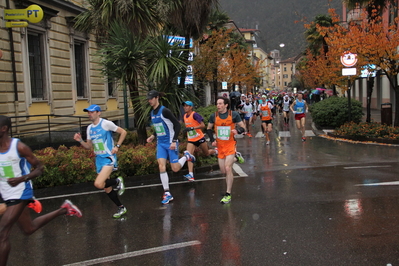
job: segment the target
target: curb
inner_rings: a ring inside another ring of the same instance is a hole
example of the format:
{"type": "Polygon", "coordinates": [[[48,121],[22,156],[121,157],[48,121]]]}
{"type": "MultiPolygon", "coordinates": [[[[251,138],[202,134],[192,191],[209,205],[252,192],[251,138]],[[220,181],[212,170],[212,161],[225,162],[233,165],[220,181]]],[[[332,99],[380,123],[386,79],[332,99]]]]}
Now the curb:
{"type": "Polygon", "coordinates": [[[365,141],[347,139],[342,137],[337,136],[332,133],[327,132],[327,133],[323,130],[318,130],[315,124],[312,121],[312,129],[315,135],[326,139],[338,141],[351,143],[358,144],[369,144],[373,145],[390,146],[399,147],[399,144],[391,143],[385,143],[381,141],[367,140],[363,140],[365,141]]]}

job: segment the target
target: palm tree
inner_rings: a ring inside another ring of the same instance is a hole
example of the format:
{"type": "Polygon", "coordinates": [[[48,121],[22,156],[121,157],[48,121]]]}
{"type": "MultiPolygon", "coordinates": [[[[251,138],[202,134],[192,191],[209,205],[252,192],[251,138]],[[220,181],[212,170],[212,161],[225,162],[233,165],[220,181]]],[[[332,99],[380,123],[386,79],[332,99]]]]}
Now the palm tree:
{"type": "Polygon", "coordinates": [[[156,33],[165,20],[161,10],[169,9],[165,7],[164,1],[152,0],[88,0],[89,7],[86,12],[84,12],[78,15],[75,20],[75,27],[79,30],[86,32],[94,32],[100,42],[104,41],[108,35],[108,30],[113,21],[119,21],[125,24],[134,34],[144,36],[156,33]]]}
{"type": "MultiPolygon", "coordinates": [[[[103,50],[105,57],[103,61],[106,68],[104,72],[111,77],[116,77],[120,79],[128,85],[133,106],[140,106],[139,89],[140,80],[144,79],[146,73],[145,64],[145,47],[148,43],[146,37],[157,34],[165,21],[166,15],[166,11],[173,7],[179,0],[166,1],[150,0],[88,0],[89,9],[76,17],[75,22],[75,28],[82,31],[89,32],[93,32],[96,36],[99,44],[104,46],[103,50]],[[113,44],[118,45],[119,49],[114,53],[109,45],[113,44]],[[107,57],[107,55],[116,55],[114,59],[107,57]],[[121,34],[125,34],[126,39],[121,38],[121,34]],[[118,71],[115,74],[112,70],[118,71]]],[[[138,123],[142,115],[139,109],[134,109],[134,115],[137,127],[139,142],[144,143],[147,135],[145,123],[138,123]]]]}
{"type": "Polygon", "coordinates": [[[317,28],[317,26],[326,27],[330,27],[334,25],[331,16],[327,15],[317,15],[311,25],[310,28],[305,31],[306,40],[308,43],[308,47],[311,52],[314,56],[320,55],[320,51],[322,51],[325,56],[328,52],[328,46],[325,40],[326,36],[322,36],[319,32],[317,28]]]}
{"type": "MultiPolygon", "coordinates": [[[[196,39],[200,37],[204,31],[207,24],[208,24],[210,15],[213,7],[217,4],[217,0],[192,0],[188,1],[181,1],[181,4],[177,6],[171,12],[169,16],[169,26],[172,31],[185,37],[185,46],[186,52],[184,52],[184,58],[188,64],[188,56],[190,45],[190,39],[192,38],[196,39]]],[[[186,70],[181,72],[181,77],[179,85],[180,89],[185,87],[186,70]]]]}

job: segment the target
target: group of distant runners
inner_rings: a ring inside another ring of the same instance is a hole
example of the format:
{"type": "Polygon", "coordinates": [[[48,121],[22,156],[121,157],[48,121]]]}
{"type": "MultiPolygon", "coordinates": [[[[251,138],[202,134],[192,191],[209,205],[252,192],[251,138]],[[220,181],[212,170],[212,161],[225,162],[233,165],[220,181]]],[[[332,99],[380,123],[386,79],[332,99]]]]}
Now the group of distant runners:
{"type": "MultiPolygon", "coordinates": [[[[243,164],[244,158],[236,149],[236,142],[235,135],[242,134],[252,137],[249,126],[253,125],[258,115],[262,122],[262,129],[269,145],[270,141],[269,134],[272,129],[273,110],[275,106],[264,94],[256,102],[252,102],[250,98],[243,95],[237,111],[231,110],[230,99],[223,97],[218,97],[216,101],[217,111],[210,115],[207,127],[202,116],[193,110],[194,106],[193,102],[187,101],[182,103],[184,111],[183,119],[185,126],[183,130],[187,135],[187,149],[179,159],[179,142],[178,137],[181,130],[181,126],[179,121],[168,108],[160,104],[160,100],[164,94],[154,90],[147,93],[147,101],[152,108],[151,118],[154,134],[147,138],[147,142],[157,141],[156,157],[159,166],[160,178],[164,190],[161,204],[167,204],[174,199],[170,191],[168,174],[165,168],[168,160],[173,171],[178,172],[188,161],[188,173],[183,177],[189,181],[194,181],[194,164],[196,160],[194,154],[196,147],[200,148],[205,156],[212,155],[217,156],[221,173],[226,176],[226,191],[220,202],[224,204],[230,203],[233,181],[233,164],[237,161],[243,164]],[[212,149],[209,148],[204,131],[209,139],[212,149]]],[[[32,180],[42,174],[43,166],[33,153],[30,148],[18,139],[10,137],[11,121],[9,117],[0,116],[0,193],[4,203],[0,204],[0,266],[6,265],[10,250],[9,233],[16,222],[24,233],[31,234],[55,218],[62,215],[82,217],[82,212],[69,200],[65,200],[59,209],[31,220],[29,208],[40,214],[42,210],[41,202],[34,198],[32,180]]],[[[113,217],[118,219],[127,213],[127,209],[118,198],[125,192],[125,185],[122,177],[111,179],[111,174],[117,167],[117,153],[127,134],[125,130],[106,119],[101,118],[101,107],[97,105],[91,105],[84,109],[92,123],[87,127],[87,138],[85,142],[80,133],[76,133],[73,138],[80,143],[83,148],[93,150],[96,156],[96,168],[97,176],[94,182],[94,187],[104,190],[109,198],[118,208],[113,217]],[[112,132],[118,133],[119,137],[115,144],[112,132]]],[[[282,106],[282,110],[288,115],[289,109],[294,113],[298,128],[301,129],[304,141],[304,123],[307,106],[299,93],[297,98],[289,106],[285,101],[282,106]]],[[[288,116],[284,116],[284,121],[288,120],[288,116]]]]}
{"type": "Polygon", "coordinates": [[[306,141],[305,132],[305,115],[308,111],[308,107],[306,102],[303,98],[303,92],[298,92],[295,98],[286,94],[283,96],[276,99],[269,95],[264,94],[255,96],[242,94],[241,98],[236,107],[241,116],[241,117],[245,124],[246,135],[251,138],[254,136],[251,133],[251,124],[253,128],[258,116],[261,118],[261,129],[266,140],[266,144],[270,145],[270,133],[272,132],[273,120],[276,116],[277,110],[283,114],[284,125],[289,125],[290,112],[294,113],[294,117],[297,128],[301,131],[302,137],[302,141],[306,141]]]}

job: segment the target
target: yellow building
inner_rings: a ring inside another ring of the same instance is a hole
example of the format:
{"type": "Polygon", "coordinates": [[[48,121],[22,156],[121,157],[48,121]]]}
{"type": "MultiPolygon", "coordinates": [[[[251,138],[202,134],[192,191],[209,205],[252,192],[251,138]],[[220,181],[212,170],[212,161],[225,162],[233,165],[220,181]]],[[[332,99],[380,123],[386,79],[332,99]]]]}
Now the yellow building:
{"type": "Polygon", "coordinates": [[[261,84],[260,88],[255,88],[256,92],[264,92],[266,88],[270,87],[272,83],[271,74],[272,59],[263,49],[259,47],[256,40],[257,36],[260,32],[258,29],[247,29],[239,28],[240,32],[245,36],[246,41],[250,46],[250,53],[249,55],[252,59],[252,65],[260,64],[261,74],[261,84]]]}
{"type": "Polygon", "coordinates": [[[275,89],[280,90],[285,90],[283,91],[291,90],[293,89],[291,85],[292,81],[294,80],[294,76],[296,72],[296,66],[300,56],[295,56],[297,57],[293,57],[283,60],[279,61],[276,65],[275,85],[275,89]]]}
{"type": "MultiPolygon", "coordinates": [[[[29,23],[28,27],[16,28],[0,28],[0,49],[3,54],[0,60],[0,89],[2,97],[0,97],[0,114],[19,118],[12,121],[20,124],[37,121],[36,127],[40,127],[42,121],[48,118],[41,116],[31,117],[35,115],[78,116],[87,116],[82,110],[91,104],[99,104],[104,112],[102,116],[114,121],[121,120],[122,125],[124,116],[123,103],[123,92],[115,88],[115,83],[109,81],[103,76],[98,60],[94,55],[97,51],[96,41],[93,35],[80,32],[73,28],[73,19],[84,10],[84,0],[67,1],[53,0],[33,1],[21,0],[17,1],[7,0],[0,0],[0,8],[4,10],[9,4],[9,9],[24,9],[33,4],[39,5],[44,13],[43,19],[38,23],[29,23]]],[[[63,117],[52,118],[62,122],[63,117]]]]}

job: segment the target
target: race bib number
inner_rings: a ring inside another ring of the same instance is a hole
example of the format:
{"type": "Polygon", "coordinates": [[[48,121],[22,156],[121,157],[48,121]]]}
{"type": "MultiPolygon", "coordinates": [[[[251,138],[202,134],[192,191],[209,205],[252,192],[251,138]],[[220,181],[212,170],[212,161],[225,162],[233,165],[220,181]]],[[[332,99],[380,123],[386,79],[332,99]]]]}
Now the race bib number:
{"type": "Polygon", "coordinates": [[[4,162],[0,162],[0,177],[5,178],[11,178],[15,177],[15,174],[12,166],[12,162],[10,161],[6,161],[4,162]]]}
{"type": "Polygon", "coordinates": [[[297,107],[297,111],[296,109],[297,113],[303,113],[304,112],[304,108],[302,107],[297,107]]]}
{"type": "Polygon", "coordinates": [[[188,134],[188,139],[192,139],[198,136],[198,134],[195,130],[191,130],[187,132],[188,134]]]}
{"type": "Polygon", "coordinates": [[[231,128],[228,126],[218,126],[217,129],[217,138],[221,140],[229,140],[230,138],[231,132],[231,128]]]}
{"type": "Polygon", "coordinates": [[[268,110],[263,110],[262,112],[262,116],[266,117],[270,115],[269,114],[268,110]]]}
{"type": "Polygon", "coordinates": [[[154,125],[155,131],[158,137],[163,136],[167,135],[166,134],[166,132],[164,127],[162,123],[155,123],[154,125]]]}
{"type": "Polygon", "coordinates": [[[102,139],[95,139],[97,140],[93,140],[93,144],[94,152],[96,155],[106,154],[106,152],[104,144],[102,139]]]}

